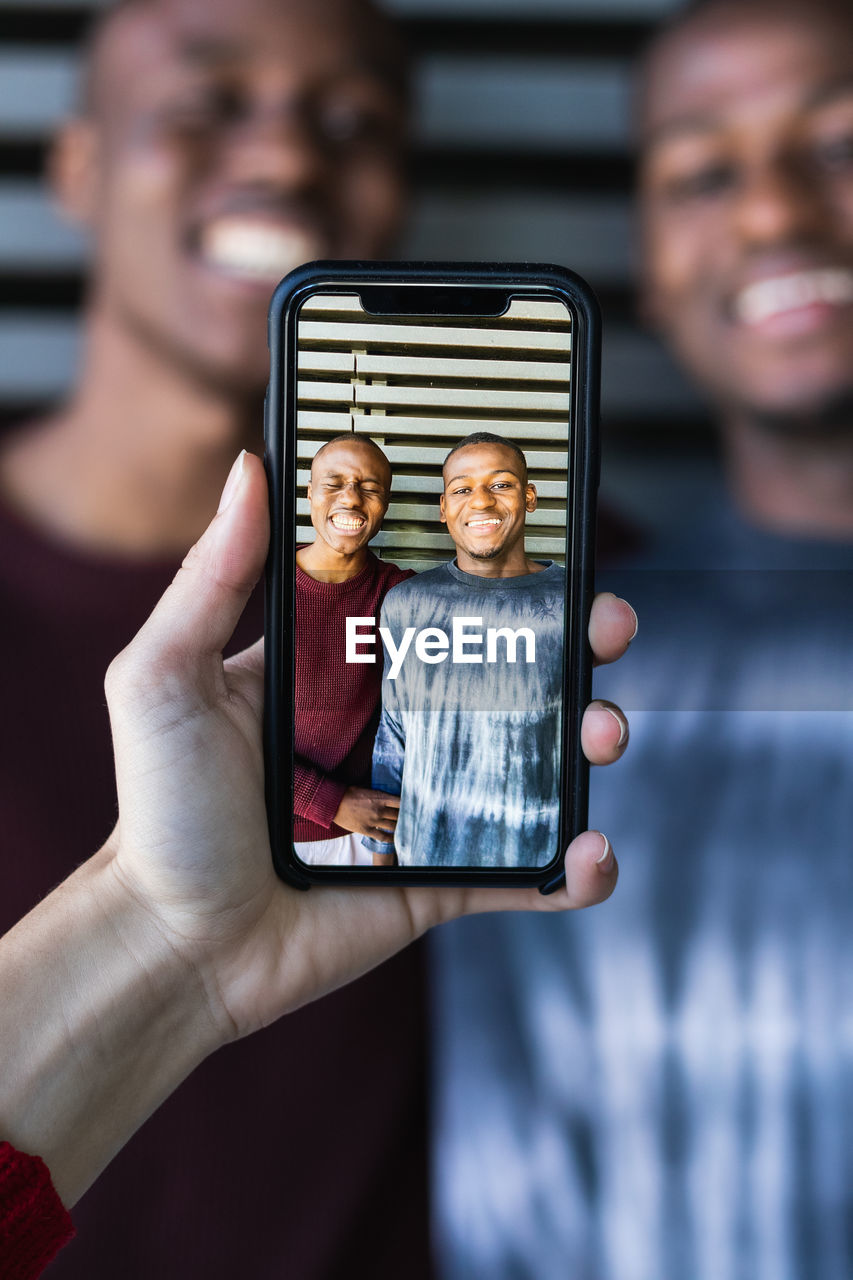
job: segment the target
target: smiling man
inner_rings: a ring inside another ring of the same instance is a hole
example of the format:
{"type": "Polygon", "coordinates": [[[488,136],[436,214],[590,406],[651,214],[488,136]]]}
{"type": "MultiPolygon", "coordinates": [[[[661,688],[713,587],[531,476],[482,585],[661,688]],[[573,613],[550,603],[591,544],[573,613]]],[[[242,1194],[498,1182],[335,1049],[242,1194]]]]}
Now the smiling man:
{"type": "Polygon", "coordinates": [[[813,7],[799,0],[744,4],[702,4],[651,51],[641,101],[640,221],[645,250],[641,300],[648,319],[663,332],[682,361],[718,405],[731,486],[738,507],[756,524],[784,533],[847,538],[853,534],[851,427],[853,416],[853,18],[844,0],[821,0],[813,7]]]}
{"type": "Polygon", "coordinates": [[[631,569],[612,575],[606,585],[638,602],[642,630],[620,672],[597,678],[596,691],[631,710],[632,748],[612,780],[592,771],[590,815],[607,813],[624,859],[619,893],[599,914],[574,921],[487,920],[442,931],[435,941],[437,1140],[434,1181],[447,1277],[525,1280],[735,1280],[751,1278],[847,1280],[852,1273],[853,1138],[851,1013],[853,860],[853,8],[847,0],[705,0],[685,6],[653,41],[643,65],[638,106],[642,306],[714,405],[724,444],[725,479],[631,569]]]}
{"type": "MultiPolygon", "coordinates": [[[[138,630],[214,512],[228,469],[242,446],[261,452],[268,299],[281,275],[311,256],[368,258],[390,252],[404,202],[402,151],[407,117],[406,60],[392,25],[365,0],[131,0],[105,8],[89,45],[80,113],[61,130],[50,162],[54,184],[66,212],[89,229],[93,250],[79,378],[69,400],[49,416],[4,436],[0,450],[0,601],[5,704],[0,733],[0,802],[6,827],[0,896],[0,928],[7,928],[104,841],[115,820],[115,793],[103,682],[110,660],[138,630]]],[[[250,1043],[204,1065],[125,1150],[108,1181],[93,1188],[75,1211],[79,1238],[56,1265],[57,1278],[248,1276],[326,1277],[346,1274],[358,1258],[376,1276],[428,1275],[420,960],[413,952],[250,1043]],[[395,1061],[394,1083],[383,1078],[390,1059],[395,1061]]],[[[248,609],[234,644],[239,649],[263,632],[259,597],[248,609]]]]}
{"type": "Polygon", "coordinates": [[[445,459],[441,515],[456,546],[456,560],[416,576],[390,592],[380,613],[385,655],[381,718],[373,758],[373,785],[401,796],[394,844],[373,837],[365,841],[369,849],[395,855],[402,866],[542,867],[557,852],[558,835],[565,572],[557,563],[532,561],[525,551],[525,521],[538,502],[522,451],[512,443],[485,431],[464,438],[445,459]]]}
{"type": "Polygon", "coordinates": [[[386,593],[413,573],[377,559],[367,545],[378,531],[387,510],[391,487],[391,468],[383,451],[367,437],[343,434],[324,444],[314,456],[307,493],[316,540],[296,550],[294,848],[303,861],[314,864],[386,864],[390,858],[380,851],[366,853],[360,837],[380,838],[395,829],[399,797],[370,787],[372,751],[380,704],[381,668],[376,662],[347,661],[347,632],[349,619],[377,620],[386,593]]]}
{"type": "Polygon", "coordinates": [[[50,167],[65,212],[92,232],[94,263],[85,318],[83,367],[74,395],[56,414],[3,440],[0,481],[7,502],[46,532],[93,555],[126,555],[138,560],[176,556],[203,527],[239,446],[259,448],[260,407],[268,372],[266,318],[271,290],[285,272],[312,257],[372,257],[389,250],[403,211],[402,151],[406,118],[405,60],[392,26],[365,0],[208,0],[124,0],[97,27],[90,47],[84,110],[59,133],[50,167]]]}

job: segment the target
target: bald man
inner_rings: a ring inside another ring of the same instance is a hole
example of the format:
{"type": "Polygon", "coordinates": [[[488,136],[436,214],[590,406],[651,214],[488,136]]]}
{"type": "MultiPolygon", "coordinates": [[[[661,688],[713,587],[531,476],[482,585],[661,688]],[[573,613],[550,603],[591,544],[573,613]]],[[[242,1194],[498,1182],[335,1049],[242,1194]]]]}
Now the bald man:
{"type": "MultiPolygon", "coordinates": [[[[53,415],[4,437],[0,451],[0,601],[5,704],[0,733],[0,792],[5,824],[0,929],[11,925],[106,838],[115,820],[115,796],[103,680],[109,661],[135,634],[214,511],[228,470],[240,447],[262,450],[262,402],[268,371],[265,315],[274,283],[295,264],[314,257],[366,258],[388,252],[403,205],[402,147],[406,116],[405,61],[393,29],[364,0],[140,0],[109,9],[91,39],[85,101],[58,137],[50,168],[64,210],[92,231],[93,263],[84,318],[84,356],[74,393],[53,415]]],[[[204,1065],[133,1140],[105,1179],[74,1210],[79,1236],[55,1266],[57,1278],[146,1280],[225,1276],[319,1278],[347,1274],[359,1259],[374,1278],[428,1275],[420,966],[409,953],[360,983],[204,1065]]],[[[255,599],[234,642],[239,649],[262,633],[261,602],[255,599]]]]}
{"type": "Polygon", "coordinates": [[[347,662],[347,621],[351,618],[378,620],[387,591],[411,576],[413,572],[379,560],[368,548],[386,513],[391,491],[391,467],[383,451],[367,437],[349,434],[327,441],[314,456],[307,493],[315,540],[297,549],[295,591],[294,847],[302,861],[317,865],[390,865],[394,859],[381,852],[370,853],[362,843],[362,837],[387,840],[395,831],[400,797],[370,786],[373,745],[379,716],[382,663],[347,662]]]}

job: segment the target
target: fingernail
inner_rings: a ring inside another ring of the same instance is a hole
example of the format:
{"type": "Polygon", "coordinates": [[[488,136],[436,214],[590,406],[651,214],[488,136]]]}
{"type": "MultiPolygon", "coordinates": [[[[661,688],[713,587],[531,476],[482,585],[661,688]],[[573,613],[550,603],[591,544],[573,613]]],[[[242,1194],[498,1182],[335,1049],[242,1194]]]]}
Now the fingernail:
{"type": "Polygon", "coordinates": [[[620,736],[616,746],[617,749],[622,747],[628,739],[629,728],[627,722],[619,713],[609,706],[604,706],[604,708],[616,721],[620,727],[620,736]]]}
{"type": "Polygon", "coordinates": [[[611,845],[608,839],[604,834],[599,832],[599,835],[603,843],[603,851],[600,856],[596,860],[596,864],[603,873],[608,873],[613,867],[615,861],[611,845]]]}
{"type": "Polygon", "coordinates": [[[243,473],[246,450],[243,448],[231,468],[219,503],[217,514],[222,513],[228,506],[236,494],[243,473]]]}
{"type": "Polygon", "coordinates": [[[634,618],[634,628],[628,642],[630,644],[635,639],[638,632],[638,625],[639,625],[637,613],[633,608],[628,601],[621,597],[616,597],[622,602],[628,605],[634,618]]]}

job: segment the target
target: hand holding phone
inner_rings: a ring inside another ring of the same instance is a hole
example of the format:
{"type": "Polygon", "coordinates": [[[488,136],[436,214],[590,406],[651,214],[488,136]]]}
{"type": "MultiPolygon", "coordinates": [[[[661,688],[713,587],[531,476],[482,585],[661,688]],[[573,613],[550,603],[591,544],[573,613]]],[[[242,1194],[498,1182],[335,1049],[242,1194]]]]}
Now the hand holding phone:
{"type": "MultiPolygon", "coordinates": [[[[592,905],[610,895],[616,880],[616,863],[601,836],[587,831],[566,852],[567,888],[545,899],[531,889],[407,888],[363,892],[356,912],[346,889],[305,896],[275,878],[267,834],[260,724],[263,653],[260,644],[223,662],[222,654],[262,566],[268,543],[267,488],[259,460],[243,453],[229,479],[218,514],[135,639],[109,670],[108,689],[121,819],[106,844],[0,940],[0,1104],[6,1135],[21,1151],[41,1151],[65,1202],[71,1204],[172,1088],[215,1046],[248,1034],[379,964],[431,926],[474,911],[562,909],[592,905]],[[62,1088],[57,1090],[57,1035],[62,1038],[62,1088]]],[[[589,627],[594,651],[613,661],[628,642],[634,622],[628,607],[611,596],[595,601],[589,627]]],[[[614,719],[605,710],[590,708],[583,723],[589,758],[603,765],[618,756],[614,719]]]]}

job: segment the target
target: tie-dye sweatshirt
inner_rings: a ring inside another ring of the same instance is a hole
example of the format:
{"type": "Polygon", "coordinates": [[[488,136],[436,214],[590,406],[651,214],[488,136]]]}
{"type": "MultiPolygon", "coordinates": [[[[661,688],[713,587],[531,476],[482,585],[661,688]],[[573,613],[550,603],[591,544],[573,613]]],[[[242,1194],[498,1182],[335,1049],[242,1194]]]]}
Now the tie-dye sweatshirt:
{"type": "Polygon", "coordinates": [[[373,755],[373,787],[402,796],[394,846],[365,839],[366,846],[379,852],[396,851],[400,866],[536,867],[547,864],[557,851],[558,838],[565,570],[551,561],[540,572],[507,578],[490,578],[464,573],[453,562],[418,575],[390,591],[382,607],[381,624],[394,643],[385,638],[381,719],[373,755]],[[394,660],[411,628],[405,656],[394,660]]]}

